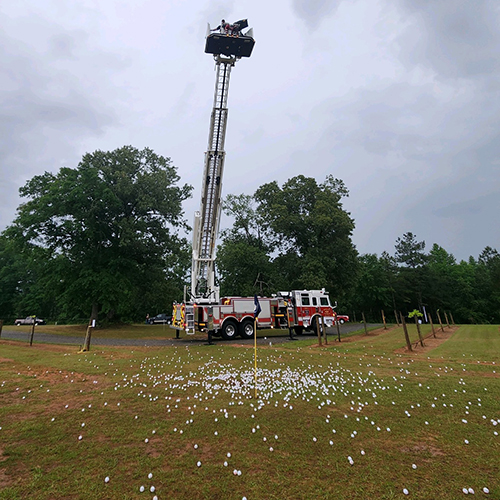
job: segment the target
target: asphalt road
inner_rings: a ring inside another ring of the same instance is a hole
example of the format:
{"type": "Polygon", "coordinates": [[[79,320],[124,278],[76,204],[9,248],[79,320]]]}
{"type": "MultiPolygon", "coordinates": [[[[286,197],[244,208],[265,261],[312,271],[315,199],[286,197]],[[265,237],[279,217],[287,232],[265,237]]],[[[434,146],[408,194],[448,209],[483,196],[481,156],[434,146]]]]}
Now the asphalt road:
{"type": "MultiPolygon", "coordinates": [[[[182,335],[180,339],[175,339],[175,334],[173,329],[167,338],[161,339],[132,339],[106,338],[93,335],[91,341],[91,346],[144,346],[148,347],[184,345],[185,346],[202,345],[207,343],[207,337],[182,335]]],[[[84,336],[79,337],[75,337],[44,333],[35,331],[33,343],[67,344],[81,346],[84,342],[84,336]]],[[[30,337],[30,333],[19,331],[8,327],[4,327],[0,339],[29,342],[30,337]]],[[[289,338],[288,333],[284,331],[283,335],[270,337],[258,336],[257,341],[258,345],[273,344],[279,344],[293,342],[289,338]]],[[[232,341],[226,341],[216,337],[213,342],[224,344],[253,344],[254,339],[244,339],[238,338],[232,341]]],[[[360,329],[363,326],[359,324],[345,324],[341,326],[341,335],[360,329]]],[[[327,335],[333,339],[337,337],[336,328],[327,328],[327,335]]],[[[314,338],[317,336],[309,333],[295,338],[302,339],[314,338]]],[[[382,325],[370,324],[369,323],[368,328],[375,327],[382,325]]]]}

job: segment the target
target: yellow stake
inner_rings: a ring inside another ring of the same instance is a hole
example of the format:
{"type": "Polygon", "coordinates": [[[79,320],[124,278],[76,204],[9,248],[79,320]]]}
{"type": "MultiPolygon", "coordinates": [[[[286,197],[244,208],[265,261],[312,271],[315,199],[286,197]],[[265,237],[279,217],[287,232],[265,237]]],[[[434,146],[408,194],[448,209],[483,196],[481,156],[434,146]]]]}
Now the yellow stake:
{"type": "Polygon", "coordinates": [[[257,339],[256,335],[257,329],[257,317],[255,317],[254,320],[254,362],[255,368],[254,372],[255,386],[255,399],[257,399],[257,339]]]}

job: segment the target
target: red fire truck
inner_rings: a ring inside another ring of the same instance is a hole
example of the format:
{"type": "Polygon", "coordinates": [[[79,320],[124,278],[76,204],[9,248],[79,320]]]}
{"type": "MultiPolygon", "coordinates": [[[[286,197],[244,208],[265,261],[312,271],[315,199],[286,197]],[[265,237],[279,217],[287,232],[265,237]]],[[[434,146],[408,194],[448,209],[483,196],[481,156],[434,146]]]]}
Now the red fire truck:
{"type": "MultiPolygon", "coordinates": [[[[237,337],[250,338],[254,336],[254,321],[255,299],[251,297],[223,297],[218,304],[174,304],[172,327],[190,334],[212,330],[215,336],[220,336],[227,340],[237,337]]],[[[257,318],[257,329],[269,328],[282,329],[293,328],[295,332],[300,335],[306,330],[314,330],[319,316],[326,326],[333,326],[335,322],[335,311],[330,302],[328,293],[323,290],[296,290],[289,292],[281,292],[277,295],[272,297],[259,297],[258,300],[261,310],[257,318]]]]}

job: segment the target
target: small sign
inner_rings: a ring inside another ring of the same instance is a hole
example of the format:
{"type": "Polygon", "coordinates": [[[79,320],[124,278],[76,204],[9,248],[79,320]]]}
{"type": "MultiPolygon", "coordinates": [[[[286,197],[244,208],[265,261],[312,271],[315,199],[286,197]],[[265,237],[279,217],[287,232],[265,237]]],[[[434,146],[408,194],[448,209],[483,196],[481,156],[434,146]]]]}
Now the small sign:
{"type": "Polygon", "coordinates": [[[92,328],[95,328],[96,322],[96,321],[94,318],[92,321],[92,325],[91,323],[92,328]]]}

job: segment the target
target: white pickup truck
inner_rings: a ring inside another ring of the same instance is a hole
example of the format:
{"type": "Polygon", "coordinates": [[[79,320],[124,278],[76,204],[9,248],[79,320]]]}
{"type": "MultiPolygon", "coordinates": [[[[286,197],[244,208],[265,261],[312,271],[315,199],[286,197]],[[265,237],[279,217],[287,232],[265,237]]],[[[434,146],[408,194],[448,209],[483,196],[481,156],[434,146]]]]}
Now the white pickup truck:
{"type": "Polygon", "coordinates": [[[31,325],[35,322],[35,325],[42,325],[46,324],[45,320],[39,318],[37,317],[29,316],[23,319],[17,319],[15,320],[15,324],[16,326],[27,325],[31,325]]]}

